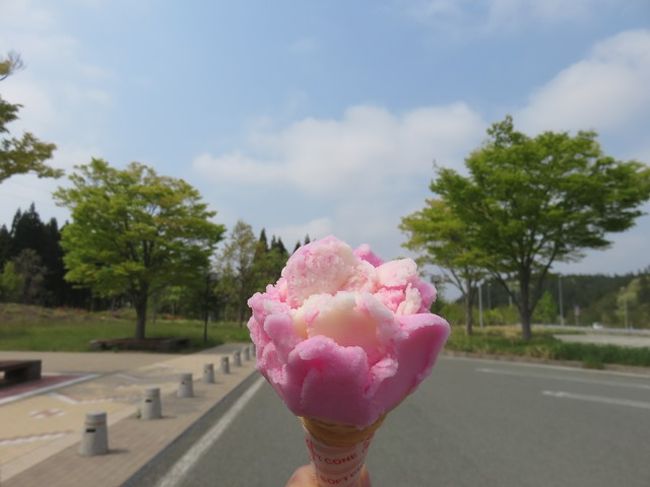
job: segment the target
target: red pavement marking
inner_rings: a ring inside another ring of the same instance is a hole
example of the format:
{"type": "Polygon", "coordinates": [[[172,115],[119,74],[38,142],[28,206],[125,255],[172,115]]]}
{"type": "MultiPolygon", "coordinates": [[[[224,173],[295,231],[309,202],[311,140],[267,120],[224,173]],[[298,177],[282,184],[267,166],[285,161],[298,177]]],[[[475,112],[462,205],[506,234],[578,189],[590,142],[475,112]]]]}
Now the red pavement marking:
{"type": "Polygon", "coordinates": [[[13,396],[33,391],[61,383],[80,377],[79,375],[49,375],[47,376],[43,376],[41,379],[0,388],[0,399],[4,399],[13,396]]]}

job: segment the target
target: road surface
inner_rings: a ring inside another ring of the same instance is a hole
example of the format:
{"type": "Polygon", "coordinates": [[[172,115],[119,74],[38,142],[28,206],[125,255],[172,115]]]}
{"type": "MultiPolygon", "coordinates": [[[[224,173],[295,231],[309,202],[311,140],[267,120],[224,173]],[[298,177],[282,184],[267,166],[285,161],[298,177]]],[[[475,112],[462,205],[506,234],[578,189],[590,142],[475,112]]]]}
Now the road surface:
{"type": "MultiPolygon", "coordinates": [[[[604,487],[646,487],[650,485],[650,378],[636,375],[474,359],[441,358],[431,377],[395,411],[389,415],[376,436],[369,455],[368,464],[375,487],[480,486],[511,487],[541,486],[604,487]]],[[[300,426],[267,384],[257,383],[232,414],[215,426],[211,439],[204,441],[203,453],[189,450],[182,459],[184,468],[167,475],[170,486],[283,487],[295,467],[308,462],[300,426]]]]}

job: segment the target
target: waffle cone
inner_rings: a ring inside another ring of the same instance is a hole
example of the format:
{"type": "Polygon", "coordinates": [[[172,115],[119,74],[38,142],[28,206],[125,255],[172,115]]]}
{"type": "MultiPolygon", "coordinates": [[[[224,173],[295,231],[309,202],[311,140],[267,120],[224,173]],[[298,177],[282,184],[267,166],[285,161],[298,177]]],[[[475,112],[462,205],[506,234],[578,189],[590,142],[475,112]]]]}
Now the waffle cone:
{"type": "Polygon", "coordinates": [[[365,428],[360,429],[353,425],[349,425],[331,422],[313,418],[301,417],[301,422],[308,433],[317,440],[329,446],[352,446],[372,437],[376,431],[381,425],[385,417],[385,415],[365,428]]]}
{"type": "Polygon", "coordinates": [[[336,485],[340,487],[352,487],[358,485],[366,456],[374,434],[384,421],[384,415],[375,422],[366,428],[360,429],[355,426],[330,422],[314,418],[300,418],[306,434],[306,442],[315,471],[319,487],[336,485]]]}

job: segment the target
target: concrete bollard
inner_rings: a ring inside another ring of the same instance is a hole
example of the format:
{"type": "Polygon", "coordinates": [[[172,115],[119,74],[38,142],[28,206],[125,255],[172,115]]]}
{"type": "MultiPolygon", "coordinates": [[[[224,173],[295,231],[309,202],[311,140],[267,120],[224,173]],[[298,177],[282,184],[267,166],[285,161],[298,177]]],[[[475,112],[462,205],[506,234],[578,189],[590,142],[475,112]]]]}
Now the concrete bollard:
{"type": "Polygon", "coordinates": [[[210,364],[204,364],[203,369],[203,377],[202,379],[203,383],[215,383],[214,368],[213,363],[208,363],[210,364]]]}
{"type": "Polygon", "coordinates": [[[224,374],[229,374],[230,372],[229,358],[227,356],[221,358],[221,373],[224,374]]]}
{"type": "Polygon", "coordinates": [[[250,361],[250,350],[249,346],[245,346],[243,349],[244,360],[246,361],[250,361]]]}
{"type": "Polygon", "coordinates": [[[179,387],[177,393],[178,397],[183,398],[189,398],[194,396],[193,391],[193,379],[191,373],[181,373],[180,376],[180,382],[179,387]]]}
{"type": "Polygon", "coordinates": [[[79,449],[79,454],[83,456],[89,456],[102,455],[108,453],[107,415],[106,412],[92,412],[86,414],[85,422],[79,449]]]}
{"type": "Polygon", "coordinates": [[[233,353],[234,363],[235,366],[240,367],[242,366],[241,356],[241,352],[238,350],[233,353]]]}
{"type": "Polygon", "coordinates": [[[141,419],[146,420],[160,419],[162,417],[161,410],[160,388],[146,388],[144,396],[141,406],[141,419]]]}

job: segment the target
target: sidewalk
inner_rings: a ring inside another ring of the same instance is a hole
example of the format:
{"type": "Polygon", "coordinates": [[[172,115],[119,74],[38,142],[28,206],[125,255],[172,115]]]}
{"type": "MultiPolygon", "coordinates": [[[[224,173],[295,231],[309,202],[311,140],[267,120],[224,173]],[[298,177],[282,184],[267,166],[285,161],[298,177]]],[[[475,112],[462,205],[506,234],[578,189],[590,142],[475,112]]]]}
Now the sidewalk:
{"type": "Polygon", "coordinates": [[[120,485],[238,385],[254,372],[254,360],[246,361],[242,358],[242,367],[233,366],[232,353],[243,348],[241,344],[228,344],[190,355],[134,353],[51,353],[0,352],[0,359],[37,358],[43,360],[44,384],[50,387],[41,391],[19,391],[24,395],[17,397],[0,396],[0,484],[4,487],[28,485],[69,486],[80,485],[107,486],[120,485]],[[77,451],[86,412],[106,411],[108,415],[110,454],[98,457],[85,458],[78,455],[77,451]],[[163,419],[154,421],[140,421],[135,415],[145,387],[161,387],[163,419]],[[175,396],[180,372],[193,372],[195,397],[181,400],[175,396]],[[207,362],[215,365],[216,384],[202,384],[201,379],[203,367],[207,362]],[[219,371],[220,358],[225,355],[231,356],[231,375],[222,375],[219,371]],[[66,381],[57,383],[54,379],[66,381]]]}

